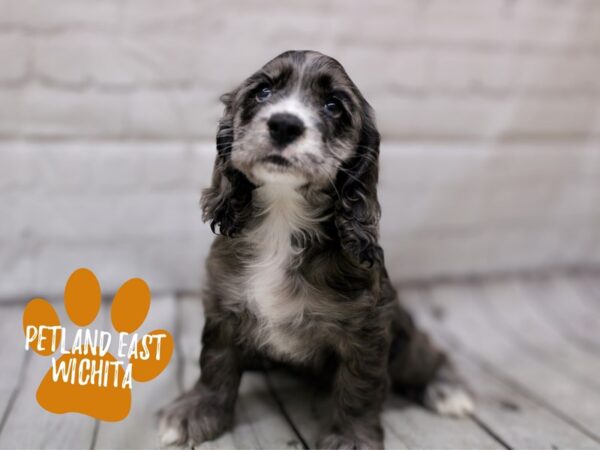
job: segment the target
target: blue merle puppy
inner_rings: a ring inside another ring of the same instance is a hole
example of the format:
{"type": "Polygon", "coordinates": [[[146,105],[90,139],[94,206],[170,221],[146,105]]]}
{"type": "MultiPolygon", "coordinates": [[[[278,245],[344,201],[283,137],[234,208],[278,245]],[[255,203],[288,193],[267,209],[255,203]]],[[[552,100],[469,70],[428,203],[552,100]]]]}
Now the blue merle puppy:
{"type": "Polygon", "coordinates": [[[316,444],[320,448],[383,448],[383,432],[380,420],[381,406],[389,390],[417,392],[426,406],[442,414],[461,416],[472,413],[473,405],[446,358],[415,325],[400,303],[385,268],[383,251],[378,242],[379,205],[377,195],[379,136],[370,106],[337,60],[313,51],[288,51],[275,58],[221,99],[226,107],[217,132],[217,153],[211,185],[202,193],[203,216],[217,234],[207,261],[208,280],[204,300],[206,320],[202,337],[201,376],[195,387],[160,412],[160,428],[164,444],[198,444],[215,438],[232,426],[234,407],[242,374],[246,370],[278,365],[310,375],[332,389],[331,425],[316,444]]]}

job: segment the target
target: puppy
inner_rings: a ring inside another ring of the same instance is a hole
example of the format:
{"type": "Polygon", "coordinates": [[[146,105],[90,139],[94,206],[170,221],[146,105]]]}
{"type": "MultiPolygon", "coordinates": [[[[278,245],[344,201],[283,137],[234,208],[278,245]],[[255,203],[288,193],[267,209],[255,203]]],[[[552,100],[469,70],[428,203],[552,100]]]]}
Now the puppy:
{"type": "Polygon", "coordinates": [[[380,211],[377,195],[379,137],[372,109],[338,61],[314,51],[289,51],[275,58],[221,99],[226,107],[217,132],[217,153],[211,185],[202,194],[203,217],[217,234],[207,262],[207,287],[204,299],[206,321],[202,335],[201,376],[195,387],[160,412],[160,427],[164,444],[197,444],[217,437],[231,426],[239,383],[244,370],[276,364],[302,370],[330,383],[333,405],[330,427],[317,443],[318,448],[383,448],[383,432],[379,415],[389,388],[419,392],[426,406],[440,413],[459,416],[470,414],[473,405],[451,368],[448,359],[420,332],[400,305],[385,268],[383,251],[377,242],[380,211]]]}

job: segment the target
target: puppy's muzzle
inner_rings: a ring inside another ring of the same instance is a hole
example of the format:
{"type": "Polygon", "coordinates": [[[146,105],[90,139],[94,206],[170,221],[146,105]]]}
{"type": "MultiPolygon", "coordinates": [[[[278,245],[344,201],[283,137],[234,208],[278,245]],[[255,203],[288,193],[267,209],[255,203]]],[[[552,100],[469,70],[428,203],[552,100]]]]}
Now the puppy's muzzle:
{"type": "Polygon", "coordinates": [[[274,113],[269,119],[267,123],[271,140],[280,149],[282,149],[300,137],[304,133],[305,127],[301,119],[294,115],[289,113],[274,113]]]}

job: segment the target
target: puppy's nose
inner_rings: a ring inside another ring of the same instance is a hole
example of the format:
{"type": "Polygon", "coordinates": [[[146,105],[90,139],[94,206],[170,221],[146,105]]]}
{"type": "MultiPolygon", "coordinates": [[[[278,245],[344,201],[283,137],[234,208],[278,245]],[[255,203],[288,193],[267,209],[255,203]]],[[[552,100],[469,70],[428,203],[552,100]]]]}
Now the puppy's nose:
{"type": "Polygon", "coordinates": [[[269,119],[267,123],[272,141],[278,146],[282,148],[292,142],[300,136],[301,136],[305,129],[305,127],[301,119],[294,115],[289,113],[274,113],[269,119]]]}

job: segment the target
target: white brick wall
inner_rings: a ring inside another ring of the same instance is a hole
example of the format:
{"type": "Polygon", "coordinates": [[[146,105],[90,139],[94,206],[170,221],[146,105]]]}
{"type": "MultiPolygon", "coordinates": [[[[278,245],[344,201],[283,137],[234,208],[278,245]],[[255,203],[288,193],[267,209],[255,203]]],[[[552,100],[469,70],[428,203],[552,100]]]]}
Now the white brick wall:
{"type": "MultiPolygon", "coordinates": [[[[214,155],[213,144],[196,144],[172,141],[148,142],[111,141],[107,142],[73,141],[45,142],[10,141],[0,145],[1,182],[3,219],[0,223],[0,298],[18,298],[24,294],[59,293],[67,276],[74,267],[88,266],[97,271],[108,293],[117,288],[123,277],[144,276],[155,290],[195,290],[200,286],[203,260],[213,235],[202,222],[198,203],[200,190],[208,180],[214,155]]],[[[383,205],[382,238],[390,271],[395,279],[415,279],[549,267],[600,264],[600,162],[599,141],[568,141],[557,143],[510,143],[496,144],[383,142],[382,153],[381,200],[383,205]]]]}
{"type": "Polygon", "coordinates": [[[591,128],[587,119],[596,112],[600,87],[600,3],[594,0],[453,0],[306,1],[276,2],[272,0],[253,1],[173,0],[166,9],[162,0],[57,0],[0,0],[0,98],[12,108],[2,111],[0,131],[4,137],[126,137],[211,138],[219,112],[218,97],[278,52],[291,48],[315,48],[334,55],[341,60],[379,112],[382,130],[387,137],[427,139],[433,137],[479,138],[492,136],[529,137],[549,134],[563,136],[598,134],[598,126],[591,128]]]}
{"type": "Polygon", "coordinates": [[[596,0],[291,0],[234,0],[162,0],[0,0],[0,300],[32,293],[58,293],[70,271],[80,265],[93,266],[110,292],[124,278],[142,274],[156,290],[198,289],[203,257],[210,239],[197,207],[200,189],[206,184],[213,158],[213,135],[221,109],[217,98],[279,52],[292,48],[314,48],[338,57],[377,111],[379,125],[384,137],[382,187],[384,214],[382,233],[392,274],[404,279],[600,263],[600,3],[596,0]]]}

